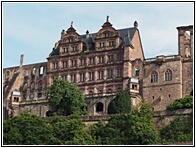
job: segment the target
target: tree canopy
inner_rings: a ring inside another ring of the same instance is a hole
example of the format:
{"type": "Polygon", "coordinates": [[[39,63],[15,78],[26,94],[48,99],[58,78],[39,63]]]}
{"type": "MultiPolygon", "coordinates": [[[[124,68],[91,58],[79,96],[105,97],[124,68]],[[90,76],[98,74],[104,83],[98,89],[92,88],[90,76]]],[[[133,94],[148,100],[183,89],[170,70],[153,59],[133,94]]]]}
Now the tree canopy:
{"type": "Polygon", "coordinates": [[[99,142],[98,143],[98,144],[109,145],[142,145],[155,144],[159,142],[159,136],[158,131],[154,128],[153,117],[153,112],[152,107],[150,104],[146,103],[141,103],[139,107],[138,108],[134,107],[133,108],[130,114],[116,114],[111,116],[111,118],[107,124],[100,122],[99,123],[94,125],[90,128],[91,134],[94,140],[99,142]]]}
{"type": "Polygon", "coordinates": [[[73,114],[82,115],[86,115],[87,113],[86,109],[87,107],[86,103],[85,102],[83,93],[80,91],[76,85],[60,78],[55,78],[53,82],[53,85],[46,91],[46,95],[48,99],[48,101],[50,108],[49,115],[54,114],[66,116],[73,114]]]}
{"type": "Polygon", "coordinates": [[[120,92],[118,93],[117,93],[116,97],[111,101],[108,107],[108,114],[115,114],[126,113],[130,113],[132,104],[130,99],[130,95],[126,92],[120,92]]]}
{"type": "Polygon", "coordinates": [[[176,99],[176,100],[167,107],[167,110],[184,109],[193,108],[193,96],[189,95],[188,95],[183,98],[176,99]]]}
{"type": "Polygon", "coordinates": [[[3,144],[6,145],[47,145],[52,144],[51,141],[52,137],[53,139],[53,134],[52,126],[49,125],[45,123],[45,122],[41,117],[34,115],[32,115],[26,112],[22,112],[20,116],[17,116],[12,118],[8,120],[3,122],[3,144]]]}

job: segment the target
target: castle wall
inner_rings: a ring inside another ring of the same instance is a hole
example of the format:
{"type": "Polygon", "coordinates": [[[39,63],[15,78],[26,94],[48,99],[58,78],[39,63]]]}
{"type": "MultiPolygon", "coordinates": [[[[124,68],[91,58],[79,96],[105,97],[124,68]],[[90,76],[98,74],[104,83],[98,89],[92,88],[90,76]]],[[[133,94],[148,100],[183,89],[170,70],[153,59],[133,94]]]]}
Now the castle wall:
{"type": "Polygon", "coordinates": [[[171,104],[175,99],[183,97],[182,96],[182,63],[180,59],[180,57],[175,57],[172,59],[166,59],[165,62],[161,62],[161,65],[159,61],[146,62],[144,66],[143,88],[143,97],[144,101],[152,103],[153,106],[155,111],[165,110],[167,106],[171,104]],[[158,82],[151,83],[151,75],[154,70],[158,73],[158,82]],[[166,81],[165,78],[165,74],[167,69],[170,69],[172,72],[172,80],[170,81],[166,81]]]}

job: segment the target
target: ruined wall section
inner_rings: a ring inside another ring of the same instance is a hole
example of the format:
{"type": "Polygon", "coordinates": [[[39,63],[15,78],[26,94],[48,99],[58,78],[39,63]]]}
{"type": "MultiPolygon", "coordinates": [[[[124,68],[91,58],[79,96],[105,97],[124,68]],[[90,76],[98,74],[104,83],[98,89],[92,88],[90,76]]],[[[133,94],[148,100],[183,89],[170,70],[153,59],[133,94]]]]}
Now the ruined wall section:
{"type": "Polygon", "coordinates": [[[181,57],[177,56],[172,57],[162,57],[165,58],[161,60],[158,58],[151,61],[147,61],[145,65],[144,66],[143,85],[143,97],[144,101],[152,103],[153,106],[155,111],[165,110],[168,105],[169,105],[175,100],[182,97],[182,66],[181,57]],[[167,69],[171,70],[172,74],[172,78],[170,81],[166,81],[165,77],[167,69]],[[151,82],[152,76],[153,71],[157,72],[158,76],[158,81],[156,82],[151,82]]]}

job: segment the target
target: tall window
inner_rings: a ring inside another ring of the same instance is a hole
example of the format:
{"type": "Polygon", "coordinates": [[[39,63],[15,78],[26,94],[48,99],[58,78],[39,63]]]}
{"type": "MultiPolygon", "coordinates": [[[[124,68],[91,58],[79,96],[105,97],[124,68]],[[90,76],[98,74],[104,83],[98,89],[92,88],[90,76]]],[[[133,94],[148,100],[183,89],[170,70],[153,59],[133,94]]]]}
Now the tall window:
{"type": "Polygon", "coordinates": [[[122,75],[122,68],[118,68],[120,69],[117,69],[117,77],[121,77],[122,75]]]}
{"type": "Polygon", "coordinates": [[[66,80],[67,79],[67,75],[62,75],[64,76],[61,76],[63,80],[66,80]]]}
{"type": "Polygon", "coordinates": [[[63,64],[63,68],[66,68],[68,65],[68,61],[63,61],[62,64],[63,64]]]}
{"type": "Polygon", "coordinates": [[[105,45],[105,43],[103,42],[100,43],[100,48],[104,47],[105,45]]]}
{"type": "Polygon", "coordinates": [[[100,56],[102,57],[99,57],[99,63],[104,63],[104,56],[100,56]]]}
{"type": "Polygon", "coordinates": [[[113,55],[109,55],[108,58],[108,62],[113,62],[113,55]]]}
{"type": "Polygon", "coordinates": [[[109,70],[107,71],[108,73],[108,78],[112,78],[113,76],[113,70],[109,70]]]}
{"type": "Polygon", "coordinates": [[[76,80],[76,74],[72,74],[71,77],[71,82],[74,82],[75,84],[76,80]]]}
{"type": "Polygon", "coordinates": [[[118,54],[117,57],[117,61],[122,61],[123,59],[123,55],[122,54],[118,54]]]}
{"type": "Polygon", "coordinates": [[[53,69],[58,69],[58,63],[53,63],[53,69]]]}
{"type": "Polygon", "coordinates": [[[80,73],[80,82],[84,82],[85,80],[85,73],[80,73]]]}
{"type": "Polygon", "coordinates": [[[94,56],[93,58],[89,58],[90,60],[90,65],[94,64],[95,58],[94,60],[94,56]]]}
{"type": "Polygon", "coordinates": [[[81,59],[80,62],[81,66],[84,66],[86,62],[86,59],[81,59]]]}
{"type": "Polygon", "coordinates": [[[159,82],[158,81],[158,73],[155,71],[153,71],[151,75],[151,83],[159,82]]]}
{"type": "Polygon", "coordinates": [[[109,41],[109,46],[114,46],[114,41],[109,41]]]}
{"type": "Polygon", "coordinates": [[[98,78],[99,80],[104,78],[104,71],[98,71],[98,78]]]}
{"type": "Polygon", "coordinates": [[[92,81],[94,80],[94,72],[89,72],[89,80],[92,81]]]}
{"type": "Polygon", "coordinates": [[[72,67],[76,67],[77,60],[72,60],[72,67]]]}
{"type": "Polygon", "coordinates": [[[169,69],[167,69],[165,73],[165,81],[171,81],[172,79],[172,71],[169,69]]]}
{"type": "Polygon", "coordinates": [[[140,70],[137,68],[135,68],[135,75],[138,76],[139,76],[140,70]]]}

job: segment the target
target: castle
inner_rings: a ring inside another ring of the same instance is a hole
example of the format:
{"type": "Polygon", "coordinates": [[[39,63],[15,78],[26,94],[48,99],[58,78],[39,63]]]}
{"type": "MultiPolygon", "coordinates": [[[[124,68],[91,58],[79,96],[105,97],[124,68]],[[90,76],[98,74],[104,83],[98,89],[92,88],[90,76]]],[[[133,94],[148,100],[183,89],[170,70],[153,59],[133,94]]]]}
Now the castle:
{"type": "Polygon", "coordinates": [[[45,94],[46,89],[51,86],[55,77],[60,77],[76,84],[85,96],[85,101],[88,106],[88,114],[92,116],[107,114],[107,109],[110,102],[115,96],[117,92],[124,91],[128,91],[133,105],[137,105],[142,100],[152,103],[154,110],[157,111],[165,110],[168,105],[172,103],[175,99],[183,97],[186,95],[193,93],[193,25],[177,27],[178,33],[178,55],[173,55],[167,56],[161,55],[154,58],[145,59],[137,21],[135,21],[133,27],[116,30],[109,21],[109,16],[106,21],[97,33],[91,33],[87,30],[85,35],[79,35],[74,28],[72,22],[70,27],[66,31],[62,29],[60,40],[54,44],[55,46],[47,58],[47,62],[33,64],[27,65],[23,65],[24,61],[24,55],[21,55],[20,61],[20,65],[16,67],[4,68],[3,71],[3,111],[4,119],[7,119],[11,116],[17,116],[23,111],[29,111],[30,113],[45,117],[49,108],[45,94]]]}

